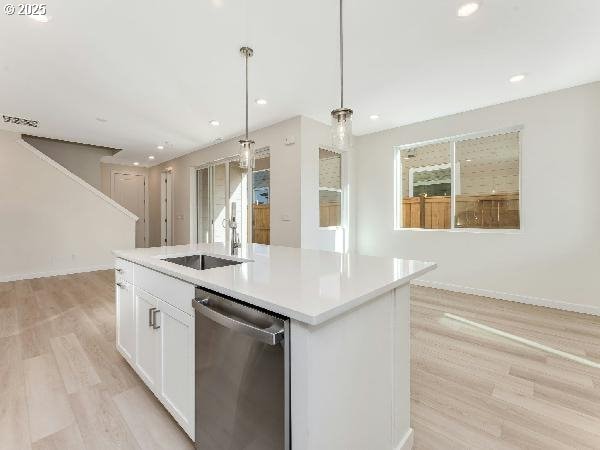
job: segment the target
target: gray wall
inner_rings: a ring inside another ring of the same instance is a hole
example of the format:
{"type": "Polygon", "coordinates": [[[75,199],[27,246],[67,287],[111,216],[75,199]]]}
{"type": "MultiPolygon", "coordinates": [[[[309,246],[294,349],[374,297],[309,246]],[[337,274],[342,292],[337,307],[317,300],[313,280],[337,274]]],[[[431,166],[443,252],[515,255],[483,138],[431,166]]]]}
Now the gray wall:
{"type": "Polygon", "coordinates": [[[105,156],[113,156],[118,150],[108,148],[38,137],[23,135],[23,139],[28,143],[97,189],[101,190],[102,186],[100,159],[105,156]]]}

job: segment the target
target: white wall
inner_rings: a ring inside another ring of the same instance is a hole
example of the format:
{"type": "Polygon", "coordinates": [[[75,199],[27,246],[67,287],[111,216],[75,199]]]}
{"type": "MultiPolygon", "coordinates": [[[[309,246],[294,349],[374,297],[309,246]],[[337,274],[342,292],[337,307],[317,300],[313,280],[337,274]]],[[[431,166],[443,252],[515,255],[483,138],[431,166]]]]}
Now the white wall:
{"type": "MultiPolygon", "coordinates": [[[[250,138],[256,141],[255,148],[270,147],[270,204],[271,222],[270,238],[272,245],[282,245],[294,247],[317,248],[333,250],[343,247],[343,231],[319,229],[319,148],[330,143],[329,125],[308,118],[299,116],[250,133],[250,138]],[[294,143],[290,145],[285,144],[285,138],[294,138],[294,143]]],[[[159,173],[167,168],[172,168],[174,183],[174,244],[184,244],[189,242],[190,234],[190,169],[220,159],[235,156],[239,151],[238,137],[228,140],[188,154],[153,167],[149,170],[150,188],[150,225],[151,245],[160,245],[160,215],[159,200],[160,194],[159,173]]]]}
{"type": "Polygon", "coordinates": [[[581,311],[600,313],[600,208],[598,199],[600,159],[600,82],[388,130],[356,138],[356,176],[358,180],[357,215],[357,243],[359,253],[389,255],[438,262],[439,268],[424,277],[423,281],[440,287],[581,311]],[[476,233],[466,232],[393,230],[393,146],[407,144],[466,133],[504,128],[523,124],[522,141],[522,233],[476,233]]]}
{"type": "MultiPolygon", "coordinates": [[[[271,227],[270,234],[271,244],[297,247],[301,246],[300,165],[300,150],[301,146],[300,127],[300,117],[296,117],[250,133],[250,138],[256,142],[255,149],[269,147],[271,171],[270,186],[270,201],[271,227]],[[295,144],[285,145],[285,137],[295,138],[295,144]]],[[[172,169],[173,175],[174,241],[174,245],[188,243],[190,239],[190,169],[223,158],[232,157],[239,153],[238,137],[228,140],[163,163],[150,169],[150,225],[151,245],[160,245],[160,172],[168,167],[172,169]]]]}
{"type": "Polygon", "coordinates": [[[0,131],[0,281],[108,268],[114,264],[111,250],[133,248],[135,244],[135,218],[98,191],[53,163],[45,156],[21,140],[19,134],[0,131]]]}
{"type": "MultiPolygon", "coordinates": [[[[345,239],[348,226],[348,220],[343,218],[342,222],[345,228],[330,229],[320,228],[319,211],[319,149],[330,147],[331,141],[330,126],[306,117],[301,117],[301,188],[302,192],[301,201],[301,247],[306,248],[319,249],[333,251],[343,251],[348,248],[348,243],[345,239]]],[[[342,182],[346,176],[353,152],[351,151],[343,154],[342,182]]],[[[342,211],[343,216],[347,211],[342,211]]]]}

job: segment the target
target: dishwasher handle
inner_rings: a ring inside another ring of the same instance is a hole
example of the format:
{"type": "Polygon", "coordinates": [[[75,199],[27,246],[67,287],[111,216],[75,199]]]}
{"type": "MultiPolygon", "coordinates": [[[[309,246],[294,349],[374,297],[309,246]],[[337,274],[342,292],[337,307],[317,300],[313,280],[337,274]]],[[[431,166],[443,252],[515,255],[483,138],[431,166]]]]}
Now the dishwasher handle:
{"type": "Polygon", "coordinates": [[[230,316],[211,308],[208,298],[204,299],[196,298],[193,303],[195,310],[211,320],[223,326],[232,330],[246,335],[252,338],[269,345],[276,345],[284,339],[284,327],[274,324],[267,328],[261,328],[256,325],[239,318],[230,316]]]}

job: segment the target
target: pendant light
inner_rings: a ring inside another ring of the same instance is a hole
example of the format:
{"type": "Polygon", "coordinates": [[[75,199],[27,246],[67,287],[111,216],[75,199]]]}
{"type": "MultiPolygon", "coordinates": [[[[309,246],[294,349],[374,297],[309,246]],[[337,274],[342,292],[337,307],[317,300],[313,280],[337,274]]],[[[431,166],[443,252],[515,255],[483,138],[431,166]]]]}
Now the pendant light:
{"type": "Polygon", "coordinates": [[[249,47],[243,47],[239,49],[241,54],[245,59],[245,138],[239,141],[240,147],[239,160],[239,167],[242,169],[253,169],[255,156],[254,151],[252,147],[255,142],[249,139],[248,132],[248,59],[253,56],[253,49],[249,47]]]}
{"type": "Polygon", "coordinates": [[[339,14],[340,54],[340,108],[331,111],[332,121],[331,134],[332,132],[332,144],[334,148],[341,150],[348,150],[352,145],[352,109],[344,107],[343,98],[343,83],[344,79],[343,64],[343,11],[342,4],[343,0],[339,1],[339,14]]]}

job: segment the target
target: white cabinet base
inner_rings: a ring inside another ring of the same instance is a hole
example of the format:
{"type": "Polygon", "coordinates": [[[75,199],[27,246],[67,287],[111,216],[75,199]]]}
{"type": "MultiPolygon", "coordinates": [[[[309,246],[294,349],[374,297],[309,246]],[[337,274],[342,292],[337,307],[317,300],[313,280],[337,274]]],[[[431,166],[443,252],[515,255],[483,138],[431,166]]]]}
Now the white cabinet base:
{"type": "Polygon", "coordinates": [[[291,416],[293,449],[361,450],[366,449],[381,450],[410,449],[412,444],[410,425],[410,300],[409,285],[405,285],[319,326],[311,326],[291,320],[291,416]]]}
{"type": "Polygon", "coordinates": [[[161,368],[162,366],[160,393],[159,397],[167,409],[193,440],[195,431],[194,414],[195,408],[194,393],[195,389],[194,318],[166,303],[159,300],[161,341],[161,368]]]}
{"type": "Polygon", "coordinates": [[[117,349],[189,436],[194,441],[195,423],[194,345],[195,331],[194,316],[189,313],[194,295],[194,286],[140,266],[117,259],[116,267],[122,271],[117,273],[117,280],[122,286],[116,286],[117,330],[117,349]],[[133,285],[125,280],[125,274],[130,276],[126,279],[135,280],[133,285]],[[130,269],[126,270],[128,264],[132,265],[130,269]]]}
{"type": "Polygon", "coordinates": [[[133,364],[135,360],[135,313],[134,290],[133,285],[124,281],[117,281],[115,287],[116,309],[116,344],[119,351],[130,364],[133,364]]]}
{"type": "MultiPolygon", "coordinates": [[[[413,439],[410,423],[410,287],[407,283],[320,325],[314,326],[291,319],[287,338],[290,348],[290,413],[292,448],[296,450],[411,450],[413,439]]],[[[176,279],[165,280],[168,276],[153,271],[133,264],[134,285],[124,282],[130,290],[117,291],[117,348],[190,437],[194,440],[195,388],[194,378],[195,326],[193,313],[188,313],[194,294],[194,286],[176,279]]]]}
{"type": "Polygon", "coordinates": [[[152,317],[157,309],[158,301],[155,297],[136,287],[134,297],[135,298],[136,318],[135,328],[136,346],[135,367],[137,372],[151,391],[157,394],[160,389],[160,372],[161,368],[160,355],[160,334],[151,324],[152,317]]]}

